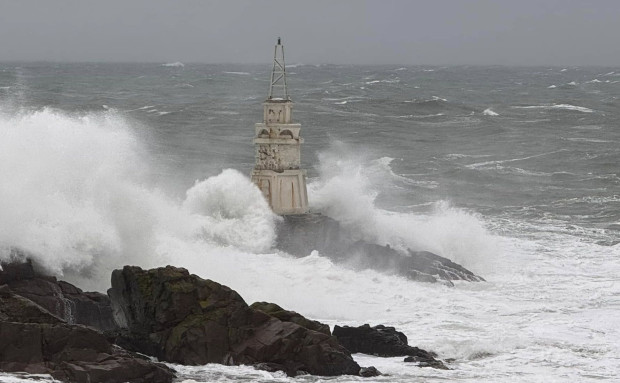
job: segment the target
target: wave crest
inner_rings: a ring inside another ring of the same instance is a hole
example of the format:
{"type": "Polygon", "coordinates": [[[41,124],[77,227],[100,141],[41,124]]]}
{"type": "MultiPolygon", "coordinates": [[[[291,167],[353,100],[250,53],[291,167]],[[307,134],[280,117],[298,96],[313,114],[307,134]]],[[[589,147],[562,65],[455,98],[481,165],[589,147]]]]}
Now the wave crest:
{"type": "Polygon", "coordinates": [[[396,212],[378,208],[375,201],[381,189],[388,188],[401,177],[393,172],[390,166],[392,159],[387,157],[376,160],[367,158],[360,154],[361,150],[354,150],[341,143],[336,143],[331,149],[319,155],[319,171],[320,177],[309,184],[309,191],[311,207],[341,222],[344,228],[361,236],[364,240],[382,245],[390,244],[393,248],[431,251],[468,267],[478,267],[497,250],[494,237],[487,231],[481,216],[451,206],[449,202],[438,200],[428,214],[418,214],[407,212],[396,212]]]}

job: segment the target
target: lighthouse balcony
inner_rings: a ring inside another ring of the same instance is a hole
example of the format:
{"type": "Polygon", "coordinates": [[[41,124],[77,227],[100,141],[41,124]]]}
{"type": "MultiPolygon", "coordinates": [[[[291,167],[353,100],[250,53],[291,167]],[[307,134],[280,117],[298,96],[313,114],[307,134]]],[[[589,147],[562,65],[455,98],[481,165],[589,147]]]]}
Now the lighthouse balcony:
{"type": "Polygon", "coordinates": [[[255,137],[258,138],[289,139],[300,139],[301,124],[272,124],[256,123],[255,126],[255,137]]]}

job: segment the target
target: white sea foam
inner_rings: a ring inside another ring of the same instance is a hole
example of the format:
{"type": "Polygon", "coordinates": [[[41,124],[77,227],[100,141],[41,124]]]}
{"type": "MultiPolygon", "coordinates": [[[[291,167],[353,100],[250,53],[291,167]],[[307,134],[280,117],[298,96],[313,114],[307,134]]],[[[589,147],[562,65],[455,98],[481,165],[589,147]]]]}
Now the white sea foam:
{"type": "Polygon", "coordinates": [[[566,151],[566,149],[560,149],[560,150],[549,152],[542,153],[524,157],[513,158],[509,159],[501,160],[488,161],[466,165],[467,168],[473,169],[486,168],[490,167],[494,169],[498,167],[498,165],[509,163],[516,162],[538,158],[559,153],[566,151]]]}
{"type": "Polygon", "coordinates": [[[445,157],[448,159],[452,159],[471,158],[480,158],[489,157],[492,155],[480,154],[474,154],[476,155],[468,154],[455,153],[453,154],[447,154],[445,157]]]}
{"type": "Polygon", "coordinates": [[[412,115],[412,118],[425,118],[438,117],[446,115],[443,113],[436,113],[438,114],[422,115],[412,115]]]}
{"type": "Polygon", "coordinates": [[[577,106],[569,104],[552,104],[548,105],[543,105],[521,106],[513,106],[513,108],[518,109],[537,109],[558,110],[565,110],[576,111],[586,113],[593,113],[594,110],[585,107],[577,106]]]}
{"type": "MultiPolygon", "coordinates": [[[[194,184],[182,201],[166,196],[145,181],[151,162],[144,154],[135,127],[112,111],[79,116],[47,109],[32,113],[0,116],[0,247],[17,246],[32,252],[39,263],[85,288],[107,289],[110,270],[129,263],[145,267],[174,264],[237,289],[248,303],[265,299],[332,325],[387,324],[405,332],[412,345],[438,352],[441,359],[454,358],[450,370],[421,369],[392,358],[354,355],[359,362],[391,374],[377,379],[400,382],[417,381],[439,382],[454,381],[554,381],[560,372],[566,381],[616,380],[620,360],[618,299],[620,286],[615,282],[620,271],[620,245],[602,246],[587,241],[554,222],[526,222],[506,218],[491,219],[437,200],[425,214],[386,211],[375,205],[376,196],[402,178],[394,170],[397,158],[365,156],[338,144],[320,155],[319,177],[309,183],[311,207],[339,219],[349,228],[357,228],[365,239],[398,247],[431,250],[472,268],[489,280],[485,283],[457,283],[453,289],[439,284],[420,283],[372,271],[356,271],[337,265],[315,252],[301,259],[270,251],[275,219],[248,178],[233,169],[194,184]],[[517,233],[519,238],[501,237],[488,231],[517,233]]],[[[292,382],[296,379],[239,366],[206,365],[179,368],[181,378],[196,382],[253,380],[292,382]]],[[[558,153],[552,152],[477,165],[484,166],[558,153]]],[[[340,383],[356,380],[350,377],[332,378],[340,383]]],[[[609,198],[588,203],[611,203],[609,198]]]]}
{"type": "Polygon", "coordinates": [[[248,178],[235,170],[229,169],[224,171],[219,175],[197,183],[187,191],[187,197],[183,204],[184,208],[198,219],[197,223],[209,241],[225,245],[233,244],[241,249],[258,252],[267,251],[272,247],[275,236],[275,228],[274,223],[276,218],[259,191],[248,178]]]}
{"type": "Polygon", "coordinates": [[[36,262],[52,273],[81,281],[83,287],[105,289],[111,269],[128,262],[148,267],[172,261],[161,243],[194,242],[258,251],[269,249],[274,239],[274,217],[248,178],[232,170],[197,184],[189,190],[187,200],[179,204],[145,183],[149,167],[137,137],[127,122],[113,112],[75,116],[48,109],[33,113],[0,117],[0,176],[3,180],[0,197],[0,258],[8,258],[11,246],[30,252],[36,262]],[[253,196],[256,202],[249,203],[249,196],[253,196]]]}
{"type": "Polygon", "coordinates": [[[170,62],[172,63],[167,63],[161,65],[164,67],[175,67],[180,68],[186,66],[181,62],[170,62]]]}
{"type": "Polygon", "coordinates": [[[449,203],[442,201],[437,203],[433,212],[428,215],[390,212],[375,207],[375,199],[380,188],[404,177],[394,174],[389,166],[393,159],[388,157],[369,162],[344,145],[338,143],[333,149],[320,155],[320,179],[309,185],[309,194],[314,207],[343,223],[347,228],[362,234],[365,240],[381,244],[388,244],[398,249],[429,250],[471,267],[480,263],[494,247],[492,236],[486,231],[480,218],[470,213],[451,207],[449,203]]]}
{"type": "Polygon", "coordinates": [[[555,85],[551,85],[547,87],[549,88],[547,89],[553,89],[558,87],[555,85]]]}
{"type": "Polygon", "coordinates": [[[227,74],[240,75],[249,75],[251,74],[247,72],[231,71],[224,71],[223,73],[227,74]]]}
{"type": "Polygon", "coordinates": [[[612,143],[613,141],[608,140],[591,138],[581,137],[577,137],[573,138],[562,138],[568,141],[579,142],[599,143],[612,143]]]}
{"type": "Polygon", "coordinates": [[[500,115],[492,110],[493,109],[488,108],[483,111],[483,115],[490,116],[497,116],[500,115]]]}
{"type": "Polygon", "coordinates": [[[329,101],[340,101],[355,102],[359,102],[365,99],[367,99],[367,97],[359,96],[347,96],[349,97],[333,98],[322,98],[322,100],[329,101]]]}
{"type": "Polygon", "coordinates": [[[13,373],[8,373],[0,372],[0,382],[5,383],[30,383],[34,382],[45,383],[61,383],[59,380],[53,379],[50,375],[46,374],[30,374],[17,372],[13,373]]]}

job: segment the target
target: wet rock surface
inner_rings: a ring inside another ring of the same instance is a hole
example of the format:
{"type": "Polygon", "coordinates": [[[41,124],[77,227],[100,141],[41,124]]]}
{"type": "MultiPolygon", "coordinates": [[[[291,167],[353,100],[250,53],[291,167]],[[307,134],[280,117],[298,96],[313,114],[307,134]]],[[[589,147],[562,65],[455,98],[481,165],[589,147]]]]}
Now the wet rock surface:
{"type": "Polygon", "coordinates": [[[39,305],[69,324],[82,324],[102,331],[115,330],[116,325],[113,319],[110,301],[106,295],[95,292],[85,292],[70,283],[59,281],[54,277],[48,276],[36,271],[34,265],[29,260],[9,263],[2,263],[2,271],[0,271],[0,284],[6,284],[13,293],[24,297],[39,305]]]}
{"type": "Polygon", "coordinates": [[[157,364],[124,350],[112,344],[99,331],[80,325],[71,325],[33,302],[12,292],[9,286],[5,285],[0,288],[0,371],[11,372],[44,373],[62,381],[82,383],[100,382],[115,383],[127,382],[136,383],[170,383],[174,377],[173,371],[163,365],[157,364]]]}
{"type": "Polygon", "coordinates": [[[311,330],[292,322],[283,321],[260,310],[250,308],[234,290],[210,280],[205,280],[190,274],[187,270],[170,266],[148,270],[127,266],[120,270],[114,270],[112,277],[112,288],[108,291],[116,320],[124,330],[117,337],[117,342],[124,347],[157,357],[161,360],[190,365],[212,363],[257,365],[261,368],[282,370],[292,377],[303,373],[328,376],[348,374],[358,375],[360,368],[353,360],[349,352],[334,338],[324,333],[311,330]]]}
{"type": "Polygon", "coordinates": [[[361,368],[359,375],[363,377],[373,377],[383,375],[373,366],[369,366],[371,367],[365,367],[361,368]]]}
{"type": "Polygon", "coordinates": [[[277,227],[278,240],[276,248],[296,256],[307,256],[314,250],[338,263],[344,264],[357,269],[372,269],[383,272],[401,275],[413,280],[431,283],[441,281],[449,285],[455,280],[463,280],[473,282],[484,281],[484,279],[465,268],[441,256],[425,251],[415,251],[409,250],[404,254],[392,248],[388,245],[379,245],[353,239],[360,236],[345,232],[337,221],[321,214],[312,214],[283,216],[277,227]]]}
{"type": "Polygon", "coordinates": [[[407,356],[412,358],[404,361],[418,362],[420,366],[427,366],[442,369],[448,369],[442,362],[436,359],[434,354],[416,347],[409,346],[407,338],[403,333],[398,331],[393,327],[387,327],[382,325],[378,325],[373,327],[367,324],[358,327],[340,326],[334,326],[333,335],[338,338],[339,342],[352,353],[362,353],[384,357],[407,356]]]}
{"type": "Polygon", "coordinates": [[[331,332],[329,326],[320,322],[308,319],[297,312],[286,310],[274,303],[262,302],[254,302],[250,307],[268,314],[282,321],[295,323],[307,329],[319,332],[331,336],[331,332]]]}

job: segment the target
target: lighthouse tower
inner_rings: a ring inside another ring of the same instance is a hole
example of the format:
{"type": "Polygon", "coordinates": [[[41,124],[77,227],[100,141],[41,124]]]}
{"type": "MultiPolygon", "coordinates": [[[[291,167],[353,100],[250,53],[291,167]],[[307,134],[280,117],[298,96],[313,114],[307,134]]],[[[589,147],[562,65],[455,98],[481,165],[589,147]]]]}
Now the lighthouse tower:
{"type": "Polygon", "coordinates": [[[301,125],[292,121],[292,102],[288,95],[283,46],[279,37],[275,48],[273,66],[268,97],[263,104],[263,122],[255,124],[254,144],[256,151],[256,161],[252,176],[252,180],[260,189],[274,212],[281,215],[298,214],[308,213],[308,203],[306,185],[306,171],[300,168],[300,148],[303,140],[300,136],[301,125]]]}

